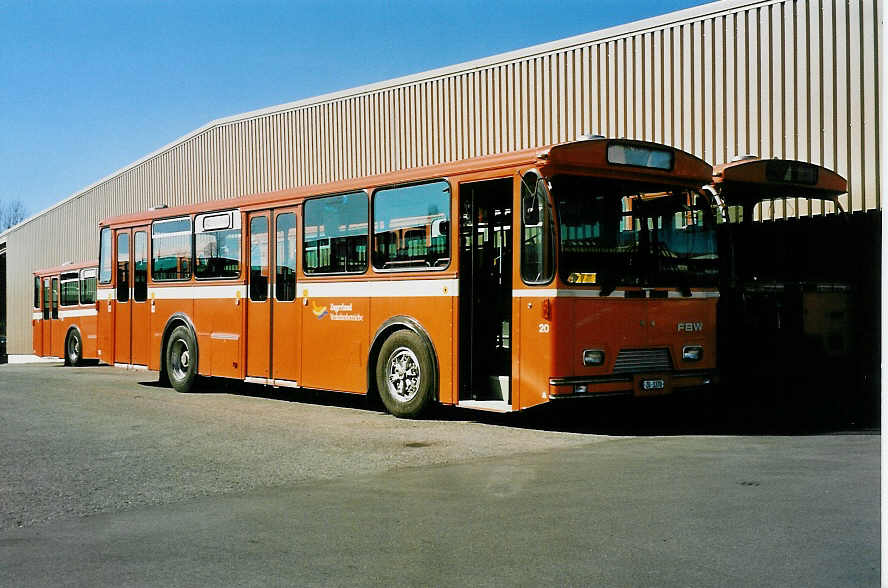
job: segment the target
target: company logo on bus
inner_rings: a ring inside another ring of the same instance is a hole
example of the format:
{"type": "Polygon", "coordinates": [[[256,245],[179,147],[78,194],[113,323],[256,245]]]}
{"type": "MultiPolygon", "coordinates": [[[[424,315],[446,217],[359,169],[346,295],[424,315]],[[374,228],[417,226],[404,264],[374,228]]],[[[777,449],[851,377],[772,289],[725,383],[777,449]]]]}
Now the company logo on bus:
{"type": "Polygon", "coordinates": [[[682,322],[677,324],[677,328],[678,332],[683,332],[687,333],[696,332],[701,332],[703,329],[703,322],[682,322]]]}
{"type": "Polygon", "coordinates": [[[333,321],[345,321],[360,322],[364,319],[363,315],[353,312],[353,307],[351,303],[330,304],[329,306],[319,306],[312,300],[312,311],[318,320],[328,317],[333,321]]]}
{"type": "Polygon", "coordinates": [[[316,318],[320,319],[324,318],[328,314],[326,306],[320,307],[312,300],[312,311],[316,318]]]}

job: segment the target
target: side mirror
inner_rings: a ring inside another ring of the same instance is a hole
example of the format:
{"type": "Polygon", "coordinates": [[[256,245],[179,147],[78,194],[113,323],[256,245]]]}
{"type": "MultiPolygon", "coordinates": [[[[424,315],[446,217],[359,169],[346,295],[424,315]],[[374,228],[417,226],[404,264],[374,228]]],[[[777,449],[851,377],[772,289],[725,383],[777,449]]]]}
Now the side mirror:
{"type": "Polygon", "coordinates": [[[431,227],[431,236],[432,238],[436,237],[447,236],[449,232],[449,221],[445,219],[439,219],[432,222],[431,227]]]}

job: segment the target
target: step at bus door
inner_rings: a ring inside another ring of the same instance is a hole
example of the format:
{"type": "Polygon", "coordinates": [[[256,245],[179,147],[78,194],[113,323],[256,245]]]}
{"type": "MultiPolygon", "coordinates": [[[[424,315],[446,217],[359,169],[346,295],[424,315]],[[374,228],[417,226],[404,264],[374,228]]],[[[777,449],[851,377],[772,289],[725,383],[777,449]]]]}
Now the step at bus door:
{"type": "Polygon", "coordinates": [[[460,184],[460,400],[501,401],[511,404],[510,387],[511,378],[512,268],[512,206],[513,182],[510,178],[460,184]]]}

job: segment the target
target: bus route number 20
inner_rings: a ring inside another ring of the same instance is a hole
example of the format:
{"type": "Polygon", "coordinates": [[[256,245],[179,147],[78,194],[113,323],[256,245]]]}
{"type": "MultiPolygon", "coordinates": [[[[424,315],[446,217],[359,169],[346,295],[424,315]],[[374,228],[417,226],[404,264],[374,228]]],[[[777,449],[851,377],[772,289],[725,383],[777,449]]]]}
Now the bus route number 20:
{"type": "Polygon", "coordinates": [[[550,325],[547,323],[540,323],[538,326],[538,332],[541,333],[549,333],[550,331],[550,325]]]}

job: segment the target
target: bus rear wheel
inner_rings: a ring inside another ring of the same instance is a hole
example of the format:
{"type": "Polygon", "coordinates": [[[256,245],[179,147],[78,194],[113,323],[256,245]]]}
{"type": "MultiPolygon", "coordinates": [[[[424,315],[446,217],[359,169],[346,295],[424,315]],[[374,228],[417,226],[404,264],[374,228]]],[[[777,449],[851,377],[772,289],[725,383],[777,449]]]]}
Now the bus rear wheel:
{"type": "Polygon", "coordinates": [[[434,368],[430,351],[417,334],[407,330],[400,330],[391,335],[382,345],[377,362],[376,371],[377,390],[387,410],[397,417],[416,418],[425,410],[432,400],[434,376],[434,368]]]}
{"type": "Polygon", "coordinates": [[[194,335],[188,327],[179,325],[173,330],[169,338],[166,351],[166,371],[168,380],[175,390],[182,393],[190,392],[194,387],[197,376],[197,345],[194,335]]]}
{"type": "Polygon", "coordinates": [[[65,365],[72,366],[77,366],[81,364],[83,359],[82,350],[82,341],[79,332],[76,330],[71,330],[66,338],[65,349],[65,365]]]}

